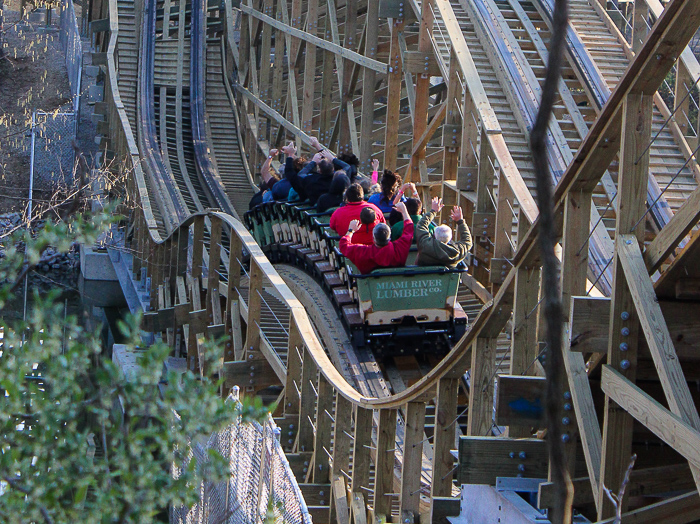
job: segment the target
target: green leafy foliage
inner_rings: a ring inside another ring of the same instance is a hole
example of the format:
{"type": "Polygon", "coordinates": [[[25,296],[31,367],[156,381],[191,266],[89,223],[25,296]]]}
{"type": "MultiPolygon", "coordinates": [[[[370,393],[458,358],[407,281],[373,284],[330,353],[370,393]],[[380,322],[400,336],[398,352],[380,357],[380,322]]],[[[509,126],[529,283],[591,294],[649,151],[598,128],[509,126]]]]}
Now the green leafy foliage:
{"type": "MultiPolygon", "coordinates": [[[[3,326],[4,336],[0,359],[0,522],[166,522],[168,505],[191,505],[198,500],[202,478],[216,482],[226,477],[229,468],[225,459],[213,451],[203,465],[191,460],[175,477],[172,466],[185,464],[190,440],[203,439],[242,415],[245,420],[259,420],[269,412],[259,401],[244,401],[242,410],[220,397],[221,383],[200,379],[191,372],[163,374],[164,362],[172,350],[161,342],[140,350],[138,372],[128,378],[103,354],[99,334],[82,328],[76,317],[64,318],[63,305],[56,302],[58,291],[42,296],[36,294],[26,321],[3,326]],[[168,384],[161,396],[158,385],[162,380],[168,384]]],[[[70,223],[48,225],[35,235],[21,234],[4,244],[5,255],[0,261],[0,309],[4,304],[16,277],[21,274],[25,256],[32,263],[37,262],[48,244],[64,252],[76,241],[91,243],[114,221],[106,213],[91,217],[77,217],[70,223]]],[[[132,317],[122,324],[131,347],[139,348],[139,317],[132,317]]],[[[221,358],[221,344],[209,342],[205,353],[212,366],[221,358]]]]}

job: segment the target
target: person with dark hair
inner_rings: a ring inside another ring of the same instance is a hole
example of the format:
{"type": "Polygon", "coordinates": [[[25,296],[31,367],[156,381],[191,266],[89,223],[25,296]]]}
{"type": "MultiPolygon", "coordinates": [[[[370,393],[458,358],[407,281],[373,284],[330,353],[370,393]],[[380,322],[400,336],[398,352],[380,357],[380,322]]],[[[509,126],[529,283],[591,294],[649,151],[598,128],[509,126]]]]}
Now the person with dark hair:
{"type": "Polygon", "coordinates": [[[335,208],[341,205],[343,201],[345,191],[350,185],[350,180],[344,171],[336,171],[330,186],[328,192],[320,196],[317,202],[317,211],[320,213],[332,208],[335,208]]]}
{"type": "Polygon", "coordinates": [[[341,236],[345,235],[352,220],[360,219],[361,214],[364,209],[369,208],[375,213],[374,221],[366,228],[361,228],[355,235],[355,243],[361,243],[372,244],[372,230],[377,224],[385,222],[383,214],[375,205],[367,203],[363,200],[364,194],[362,187],[357,183],[352,183],[345,192],[345,204],[332,213],[329,226],[341,236]]]}
{"type": "MultiPolygon", "coordinates": [[[[350,166],[346,163],[336,158],[327,150],[323,148],[304,166],[303,169],[292,175],[290,179],[292,187],[299,195],[300,201],[308,200],[311,204],[315,205],[322,194],[327,193],[336,170],[341,170],[346,173],[350,170],[350,166]]],[[[312,146],[316,144],[321,147],[316,138],[312,138],[312,146]]]]}
{"type": "Polygon", "coordinates": [[[395,208],[393,208],[387,218],[387,222],[392,229],[396,224],[402,224],[403,222],[403,218],[400,212],[395,208]]]}
{"type": "Polygon", "coordinates": [[[402,214],[404,221],[404,234],[394,242],[390,241],[390,228],[384,223],[377,224],[373,231],[373,245],[364,245],[356,243],[353,237],[360,224],[359,220],[353,220],[349,225],[348,232],[340,239],[339,248],[341,253],[357,266],[361,273],[366,274],[377,268],[386,267],[401,267],[405,265],[408,256],[414,225],[403,203],[399,203],[396,207],[402,214]]]}
{"type": "Polygon", "coordinates": [[[394,199],[401,186],[402,179],[399,174],[385,169],[382,177],[380,181],[381,190],[380,193],[372,195],[368,201],[381,209],[383,213],[390,213],[394,203],[394,199]]]}
{"type": "MultiPolygon", "coordinates": [[[[412,219],[415,226],[421,218],[422,212],[422,202],[417,198],[408,198],[405,203],[407,209],[412,219]]],[[[391,225],[391,238],[394,240],[400,237],[403,231],[403,222],[401,221],[391,225]]],[[[433,222],[428,223],[429,232],[432,233],[436,226],[433,222]]],[[[415,235],[415,228],[414,233],[415,235]]]]}
{"type": "Polygon", "coordinates": [[[359,159],[355,154],[351,153],[341,153],[337,158],[350,166],[349,169],[346,173],[350,180],[354,182],[356,177],[358,173],[358,167],[360,163],[359,159]]]}
{"type": "Polygon", "coordinates": [[[420,266],[441,265],[449,267],[454,267],[467,256],[472,246],[472,237],[464,219],[462,210],[459,206],[454,206],[450,217],[456,222],[460,237],[459,241],[452,241],[452,229],[446,225],[441,225],[435,228],[431,235],[428,225],[443,206],[442,199],[434,197],[432,201],[431,210],[422,217],[416,226],[416,242],[418,246],[418,256],[415,263],[420,266]]]}

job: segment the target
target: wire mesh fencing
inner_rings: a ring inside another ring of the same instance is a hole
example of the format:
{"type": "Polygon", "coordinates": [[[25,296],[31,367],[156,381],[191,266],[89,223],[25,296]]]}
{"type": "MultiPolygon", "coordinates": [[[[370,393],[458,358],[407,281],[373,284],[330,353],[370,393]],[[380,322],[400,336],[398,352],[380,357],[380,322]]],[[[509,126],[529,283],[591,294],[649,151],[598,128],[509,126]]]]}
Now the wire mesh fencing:
{"type": "MultiPolygon", "coordinates": [[[[207,459],[209,450],[216,450],[228,460],[230,473],[227,481],[217,483],[204,481],[200,487],[200,501],[191,508],[183,507],[171,508],[170,523],[178,524],[313,524],[298,485],[279,441],[280,431],[270,416],[264,423],[243,423],[240,416],[235,423],[210,437],[207,442],[192,443],[186,463],[173,466],[173,474],[177,477],[180,471],[188,465],[190,460],[196,460],[200,464],[207,459]]],[[[236,392],[226,401],[238,403],[236,392]]]]}
{"type": "Polygon", "coordinates": [[[32,123],[30,161],[30,179],[37,181],[41,181],[54,185],[65,187],[71,186],[74,181],[74,169],[75,153],[71,143],[75,139],[76,121],[76,114],[72,112],[46,112],[38,111],[33,114],[32,123]]]}
{"type": "Polygon", "coordinates": [[[72,0],[62,0],[60,7],[59,39],[65,54],[65,61],[70,85],[73,102],[73,110],[77,115],[79,113],[82,73],[82,44],[78,22],[72,0]]]}

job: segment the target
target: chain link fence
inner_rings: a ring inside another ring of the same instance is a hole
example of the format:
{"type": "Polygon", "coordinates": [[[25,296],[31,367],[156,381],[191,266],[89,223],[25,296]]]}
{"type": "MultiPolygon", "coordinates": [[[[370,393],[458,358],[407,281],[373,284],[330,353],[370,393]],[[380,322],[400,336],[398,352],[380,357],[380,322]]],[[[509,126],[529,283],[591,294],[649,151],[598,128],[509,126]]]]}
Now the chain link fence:
{"type": "Polygon", "coordinates": [[[62,47],[65,53],[65,60],[73,101],[73,111],[79,115],[79,108],[81,91],[82,69],[82,58],[83,54],[81,37],[74,7],[72,0],[63,0],[60,5],[59,39],[62,47]]]}
{"type": "Polygon", "coordinates": [[[59,6],[59,40],[65,55],[65,60],[72,98],[69,110],[50,112],[36,111],[32,117],[30,161],[30,186],[35,181],[67,187],[74,183],[75,154],[72,143],[77,134],[81,95],[82,73],[82,43],[78,24],[72,0],[63,0],[59,6]]]}
{"type": "Polygon", "coordinates": [[[76,127],[76,114],[72,112],[46,112],[38,111],[33,114],[32,121],[30,164],[30,179],[66,187],[72,185],[74,178],[74,171],[75,153],[71,143],[75,139],[76,127]]]}
{"type": "MultiPolygon", "coordinates": [[[[173,474],[177,477],[191,459],[200,463],[207,460],[208,451],[213,448],[228,459],[230,470],[229,481],[216,484],[205,481],[200,488],[200,502],[191,508],[171,508],[170,523],[176,524],[313,524],[302,495],[279,441],[280,431],[270,416],[264,424],[252,423],[242,423],[240,416],[237,421],[222,431],[211,436],[207,442],[193,443],[190,449],[189,457],[185,464],[173,467],[173,474]]],[[[236,393],[228,397],[228,402],[238,402],[236,393]]]]}

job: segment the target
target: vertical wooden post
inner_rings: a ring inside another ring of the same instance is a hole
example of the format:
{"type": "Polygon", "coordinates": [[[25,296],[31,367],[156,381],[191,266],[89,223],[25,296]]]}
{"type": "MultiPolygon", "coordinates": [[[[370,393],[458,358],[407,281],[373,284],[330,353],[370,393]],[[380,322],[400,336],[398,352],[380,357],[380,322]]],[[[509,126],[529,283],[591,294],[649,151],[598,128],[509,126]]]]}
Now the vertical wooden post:
{"type": "Polygon", "coordinates": [[[680,130],[687,140],[692,150],[697,146],[697,136],[690,132],[691,127],[695,131],[690,120],[690,96],[688,96],[688,91],[693,85],[693,81],[683,61],[679,59],[676,65],[676,79],[674,89],[676,108],[668,108],[672,110],[676,109],[676,114],[675,119],[680,130]]]}
{"type": "Polygon", "coordinates": [[[399,43],[399,33],[403,32],[404,24],[403,19],[394,19],[390,21],[391,32],[387,97],[386,126],[384,152],[384,168],[393,171],[396,169],[397,162],[398,142],[398,130],[400,115],[401,85],[402,83],[402,62],[399,43]]]}
{"type": "Polygon", "coordinates": [[[632,20],[632,49],[636,54],[642,46],[644,41],[645,41],[648,30],[646,23],[647,18],[649,13],[649,9],[646,0],[635,0],[634,5],[634,10],[632,20]]]}
{"type": "Polygon", "coordinates": [[[314,433],[313,420],[316,397],[313,384],[317,384],[318,372],[316,365],[307,349],[305,350],[303,362],[300,388],[301,394],[300,414],[297,441],[297,452],[306,452],[313,451],[314,441],[314,433]]]}
{"type": "MultiPolygon", "coordinates": [[[[351,425],[352,419],[352,403],[343,397],[340,393],[336,392],[335,397],[335,418],[333,438],[332,466],[330,480],[333,488],[338,480],[341,479],[344,486],[348,478],[349,466],[352,447],[351,425]]],[[[329,522],[335,522],[336,520],[334,501],[336,497],[335,489],[331,490],[332,494],[330,508],[330,515],[329,522]]]]}
{"type": "Polygon", "coordinates": [[[422,402],[409,402],[406,407],[404,445],[403,461],[401,479],[400,515],[402,520],[412,515],[414,519],[419,516],[420,496],[423,454],[423,445],[426,405],[422,402]]]}
{"type": "Polygon", "coordinates": [[[225,314],[225,328],[228,338],[226,345],[225,357],[225,361],[232,361],[241,358],[244,347],[243,344],[243,335],[240,314],[240,306],[238,292],[240,286],[241,274],[242,242],[233,229],[230,232],[228,280],[225,314]]]}
{"type": "Polygon", "coordinates": [[[472,349],[472,357],[467,434],[471,436],[487,436],[492,427],[493,417],[494,382],[496,339],[482,337],[478,337],[472,349]]]}
{"type": "MultiPolygon", "coordinates": [[[[316,60],[317,50],[316,46],[307,42],[305,47],[306,51],[304,70],[303,96],[302,101],[302,130],[308,134],[313,134],[313,115],[315,92],[316,60]]],[[[307,4],[307,19],[308,23],[307,30],[309,34],[316,35],[318,30],[318,0],[309,0],[307,4]]]]}
{"type": "MultiPolygon", "coordinates": [[[[352,485],[351,490],[353,494],[361,494],[369,488],[370,460],[370,452],[372,444],[373,410],[356,407],[355,412],[355,425],[354,436],[352,478],[352,485]]],[[[353,506],[353,515],[356,509],[353,506]]]]}
{"type": "MultiPolygon", "coordinates": [[[[259,68],[259,98],[265,102],[270,101],[270,83],[272,27],[266,23],[262,23],[261,50],[259,68]]],[[[266,124],[264,130],[258,123],[258,140],[265,138],[269,141],[270,134],[270,119],[265,117],[266,124]]],[[[263,13],[268,16],[274,17],[274,6],[272,0],[264,0],[263,5],[263,13]]]]}
{"type": "MultiPolygon", "coordinates": [[[[354,119],[354,109],[351,115],[347,109],[348,105],[353,103],[353,94],[350,90],[350,86],[354,85],[351,78],[355,64],[348,60],[343,60],[344,67],[342,93],[342,100],[340,110],[341,112],[344,108],[348,118],[340,118],[339,143],[338,151],[343,152],[341,148],[345,147],[347,152],[353,151],[352,145],[357,137],[351,137],[352,133],[350,119],[354,119]]],[[[356,52],[357,18],[358,4],[357,0],[347,0],[345,3],[345,12],[344,39],[343,46],[348,49],[356,52]]],[[[354,151],[355,155],[359,155],[359,151],[354,151]]],[[[353,121],[352,129],[356,128],[353,121]]]]}
{"type": "Polygon", "coordinates": [[[221,258],[222,222],[220,218],[212,215],[211,220],[209,252],[209,265],[207,275],[207,311],[210,321],[212,321],[212,301],[210,298],[213,291],[215,291],[218,297],[220,276],[219,273],[221,258]]]}
{"type": "Polygon", "coordinates": [[[397,409],[381,409],[379,413],[379,423],[378,427],[375,464],[374,509],[375,520],[383,514],[388,522],[391,518],[392,495],[391,496],[394,477],[395,443],[397,415],[397,409]]]}
{"type": "MultiPolygon", "coordinates": [[[[516,270],[513,313],[513,327],[511,341],[511,348],[510,375],[533,375],[535,367],[533,363],[538,354],[537,339],[537,312],[539,296],[540,271],[538,267],[527,267],[516,270]]],[[[508,437],[521,438],[531,437],[530,428],[510,425],[508,437]]]]}
{"type": "MultiPolygon", "coordinates": [[[[476,181],[476,200],[475,211],[478,213],[495,213],[495,207],[490,193],[493,186],[494,168],[491,162],[490,157],[492,153],[486,132],[482,128],[479,150],[479,160],[476,181]]],[[[483,284],[488,285],[490,279],[489,272],[490,262],[493,256],[493,252],[489,240],[488,234],[483,234],[482,228],[474,228],[474,235],[475,253],[482,252],[482,255],[478,259],[479,265],[473,268],[473,275],[483,284]]]]}
{"type": "MultiPolygon", "coordinates": [[[[433,472],[431,498],[451,496],[452,483],[454,470],[454,458],[451,453],[455,445],[455,428],[457,416],[457,398],[460,379],[444,377],[438,381],[436,400],[433,450],[433,472]]],[[[474,383],[472,378],[472,391],[474,391],[474,383]]]]}
{"type": "Polygon", "coordinates": [[[287,373],[285,389],[285,403],[284,410],[285,414],[298,414],[300,409],[300,397],[299,392],[301,387],[302,373],[302,360],[301,356],[304,350],[303,341],[297,325],[293,315],[290,317],[287,359],[287,373]]]}
{"type": "MultiPolygon", "coordinates": [[[[450,77],[448,82],[446,104],[445,126],[443,131],[442,144],[444,149],[443,160],[443,170],[444,178],[448,180],[454,180],[456,177],[460,155],[461,137],[457,131],[461,120],[459,109],[462,96],[461,88],[458,74],[459,66],[457,58],[453,49],[450,55],[450,77]]],[[[427,169],[425,174],[421,171],[421,181],[427,181],[427,169]]]]}
{"type": "MultiPolygon", "coordinates": [[[[325,144],[329,144],[331,136],[333,100],[333,95],[332,93],[334,84],[337,79],[337,75],[332,73],[336,65],[336,57],[332,52],[321,49],[323,68],[324,73],[321,79],[321,95],[320,97],[321,109],[319,117],[319,137],[321,142],[325,144]]],[[[331,25],[335,20],[331,21],[331,15],[327,14],[325,18],[325,31],[324,38],[332,42],[332,34],[331,25]]],[[[343,112],[342,103],[338,111],[343,112]]],[[[338,86],[341,90],[343,86],[338,86]]],[[[329,0],[333,2],[336,0],[329,0]]]]}
{"type": "MultiPolygon", "coordinates": [[[[430,77],[427,73],[416,75],[414,116],[413,125],[413,148],[425,132],[428,124],[428,120],[430,77]]],[[[421,10],[421,22],[419,31],[418,48],[419,52],[432,57],[433,53],[431,40],[433,21],[433,0],[422,1],[421,10]]],[[[411,172],[406,174],[406,180],[425,182],[423,175],[427,176],[427,168],[425,164],[425,147],[415,152],[411,161],[411,172]]]]}
{"type": "Polygon", "coordinates": [[[132,268],[133,274],[138,280],[140,277],[140,270],[142,263],[142,257],[141,250],[143,243],[143,231],[145,228],[142,224],[142,211],[139,209],[134,209],[132,217],[133,215],[134,230],[132,236],[131,248],[132,252],[132,268]]]}
{"type": "Polygon", "coordinates": [[[194,221],[192,267],[192,277],[198,279],[202,277],[203,244],[204,236],[204,229],[205,225],[204,216],[199,215],[195,217],[194,221]]]}
{"type": "MultiPolygon", "coordinates": [[[[620,152],[620,164],[618,190],[618,210],[616,224],[616,236],[633,232],[639,241],[643,241],[646,220],[639,220],[645,211],[649,161],[649,152],[647,146],[651,138],[652,108],[652,96],[637,94],[628,94],[624,100],[620,152]]],[[[609,326],[608,364],[632,382],[636,380],[637,357],[640,325],[618,256],[616,246],[609,326]]],[[[614,508],[602,490],[603,485],[617,494],[631,456],[633,419],[627,412],[620,408],[606,395],[605,402],[603,434],[602,463],[598,496],[598,520],[614,516],[614,508]]],[[[628,502],[623,500],[623,513],[628,502]]]]}
{"type": "Polygon", "coordinates": [[[258,263],[255,257],[251,257],[250,261],[249,282],[248,311],[247,320],[245,350],[247,353],[260,351],[260,333],[261,305],[262,307],[261,293],[263,289],[263,272],[258,263]]]}
{"type": "MultiPolygon", "coordinates": [[[[362,170],[369,170],[373,153],[373,145],[374,111],[375,97],[374,88],[376,80],[376,72],[369,68],[364,68],[363,72],[362,91],[361,123],[360,142],[360,152],[361,166],[362,170]]],[[[378,52],[378,10],[379,2],[371,1],[367,3],[366,26],[365,56],[376,59],[378,52]]]]}
{"type": "Polygon", "coordinates": [[[315,417],[316,429],[314,441],[314,465],[312,477],[314,483],[328,483],[330,480],[329,453],[331,448],[333,399],[333,389],[323,374],[319,373],[317,392],[318,392],[317,408],[315,417]]]}

